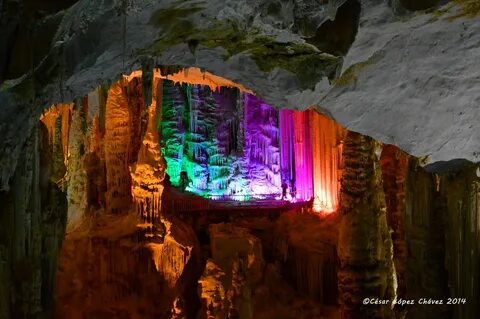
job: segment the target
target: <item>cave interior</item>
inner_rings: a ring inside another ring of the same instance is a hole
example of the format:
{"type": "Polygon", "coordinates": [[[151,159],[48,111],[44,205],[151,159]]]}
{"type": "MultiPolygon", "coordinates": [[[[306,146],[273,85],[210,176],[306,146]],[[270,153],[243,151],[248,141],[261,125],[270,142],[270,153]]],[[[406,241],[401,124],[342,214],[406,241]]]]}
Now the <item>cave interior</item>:
{"type": "MultiPolygon", "coordinates": [[[[60,24],[70,7],[79,9],[86,1],[0,1],[0,26],[6,30],[0,39],[0,103],[6,115],[17,100],[33,107],[15,110],[10,123],[1,116],[0,132],[7,132],[0,156],[2,179],[0,195],[0,318],[139,319],[297,319],[476,318],[480,310],[480,164],[461,158],[430,163],[428,156],[413,155],[399,144],[349,128],[363,119],[363,113],[352,121],[337,121],[333,113],[297,94],[298,106],[275,104],[269,93],[274,81],[299,88],[315,97],[322,83],[328,83],[335,100],[360,85],[360,72],[383,59],[382,53],[344,69],[343,65],[371,8],[381,5],[373,1],[261,1],[262,22],[302,34],[302,46],[286,46],[287,40],[270,43],[266,37],[243,39],[237,25],[224,34],[217,29],[213,40],[198,35],[188,15],[202,11],[196,7],[159,10],[150,15],[149,26],[168,27],[165,38],[156,39],[150,49],[164,51],[172,45],[186,44],[180,53],[202,56],[202,45],[222,46],[222,66],[245,49],[256,63],[254,70],[263,76],[260,90],[249,80],[231,79],[190,62],[177,65],[144,59],[145,51],[133,51],[141,57],[126,71],[126,41],[122,37],[122,70],[105,62],[105,69],[115,69],[116,75],[104,81],[93,81],[78,94],[64,85],[68,71],[84,87],[83,71],[106,56],[81,61],[80,56],[94,47],[95,28],[126,35],[128,0],[115,8],[120,27],[85,20],[85,32],[73,46],[66,39],[51,42],[68,23],[60,24]],[[308,9],[335,5],[334,15],[319,24],[308,9]],[[279,72],[274,61],[296,77],[294,81],[279,72]],[[42,100],[39,87],[59,94],[42,100]],[[18,135],[19,146],[11,147],[9,137],[18,135]]],[[[454,6],[443,1],[395,1],[382,4],[396,14],[396,23],[425,13],[437,18],[454,6]]],[[[454,0],[453,4],[464,3],[467,9],[480,10],[470,1],[454,0]]]]}

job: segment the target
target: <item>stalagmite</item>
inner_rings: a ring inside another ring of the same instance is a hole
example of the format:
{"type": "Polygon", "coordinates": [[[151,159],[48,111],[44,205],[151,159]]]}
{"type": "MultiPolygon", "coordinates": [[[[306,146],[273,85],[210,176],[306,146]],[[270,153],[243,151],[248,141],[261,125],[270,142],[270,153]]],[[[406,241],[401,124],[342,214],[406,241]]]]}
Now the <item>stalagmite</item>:
{"type": "Polygon", "coordinates": [[[128,167],[129,160],[128,155],[132,146],[130,142],[131,136],[131,120],[128,108],[128,102],[124,88],[124,80],[120,80],[112,85],[108,93],[105,116],[105,158],[106,164],[107,186],[106,203],[108,213],[115,214],[124,213],[129,210],[131,199],[131,179],[128,167]]]}
{"type": "Polygon", "coordinates": [[[344,149],[344,170],[341,188],[341,213],[342,217],[339,233],[338,247],[337,251],[340,263],[338,276],[341,313],[342,318],[356,319],[371,318],[385,318],[391,316],[392,302],[395,298],[396,283],[393,262],[393,252],[392,243],[387,223],[385,197],[382,186],[380,167],[375,152],[375,142],[369,138],[353,132],[347,132],[344,149]],[[363,303],[365,298],[377,298],[383,300],[390,300],[388,304],[372,305],[363,303]]]}

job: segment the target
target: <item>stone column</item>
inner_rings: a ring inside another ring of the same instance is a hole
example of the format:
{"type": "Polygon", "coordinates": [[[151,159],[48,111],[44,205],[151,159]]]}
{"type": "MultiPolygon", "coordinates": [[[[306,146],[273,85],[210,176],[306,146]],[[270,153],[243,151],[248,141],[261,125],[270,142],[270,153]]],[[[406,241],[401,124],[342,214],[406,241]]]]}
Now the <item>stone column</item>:
{"type": "Polygon", "coordinates": [[[344,173],[341,187],[340,210],[342,217],[339,233],[338,254],[340,265],[338,275],[341,311],[341,318],[391,318],[391,304],[395,296],[395,283],[392,242],[387,224],[385,197],[382,185],[379,161],[375,153],[376,144],[372,139],[353,132],[348,132],[345,143],[344,154],[344,173]],[[362,304],[367,297],[378,301],[387,300],[387,304],[362,304]]]}

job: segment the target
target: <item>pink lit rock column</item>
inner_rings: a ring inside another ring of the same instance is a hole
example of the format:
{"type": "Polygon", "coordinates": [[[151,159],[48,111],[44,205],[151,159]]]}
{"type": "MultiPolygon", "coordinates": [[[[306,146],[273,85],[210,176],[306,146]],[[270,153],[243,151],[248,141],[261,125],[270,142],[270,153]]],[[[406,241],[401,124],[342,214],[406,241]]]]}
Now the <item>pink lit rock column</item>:
{"type": "Polygon", "coordinates": [[[295,176],[296,198],[302,200],[310,200],[313,196],[313,187],[312,146],[310,134],[310,129],[309,112],[299,112],[297,111],[293,113],[294,135],[294,145],[295,167],[295,176]]]}
{"type": "Polygon", "coordinates": [[[286,109],[282,109],[280,112],[280,147],[281,165],[281,169],[282,181],[286,182],[287,184],[294,180],[295,174],[294,143],[294,138],[293,134],[294,130],[293,123],[293,115],[294,111],[286,109]]]}

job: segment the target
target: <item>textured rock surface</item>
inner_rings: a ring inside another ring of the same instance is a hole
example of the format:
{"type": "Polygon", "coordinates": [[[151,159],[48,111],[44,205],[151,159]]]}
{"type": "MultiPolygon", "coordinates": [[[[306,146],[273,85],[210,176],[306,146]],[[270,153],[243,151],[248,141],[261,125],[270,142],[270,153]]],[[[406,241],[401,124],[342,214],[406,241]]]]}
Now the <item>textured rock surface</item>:
{"type": "MultiPolygon", "coordinates": [[[[405,226],[408,250],[406,276],[408,290],[407,294],[408,298],[443,298],[448,295],[447,280],[447,271],[445,267],[445,222],[445,201],[438,191],[439,182],[435,175],[427,173],[415,162],[409,172],[406,199],[405,226]]],[[[427,314],[419,304],[415,306],[407,306],[407,318],[428,318],[432,315],[437,318],[448,318],[451,309],[444,305],[432,305],[427,314]]]]}
{"type": "MultiPolygon", "coordinates": [[[[405,299],[407,288],[406,277],[407,251],[405,225],[407,178],[409,170],[409,157],[395,146],[389,145],[384,145],[382,151],[380,159],[381,170],[387,210],[387,221],[390,228],[393,245],[393,257],[397,281],[397,286],[396,293],[397,299],[405,299]]],[[[404,313],[404,308],[396,306],[395,311],[399,313],[404,313]]]]}
{"type": "Polygon", "coordinates": [[[375,151],[375,142],[368,138],[355,133],[349,132],[346,138],[344,149],[344,173],[342,182],[340,203],[342,218],[339,231],[338,254],[340,264],[338,275],[341,311],[343,318],[391,318],[391,302],[395,297],[396,286],[393,262],[393,247],[387,223],[385,197],[382,186],[380,167],[375,151]],[[363,304],[364,298],[376,298],[390,301],[390,303],[378,305],[363,304]]]}
{"type": "Polygon", "coordinates": [[[170,318],[172,311],[177,312],[196,313],[195,300],[191,300],[192,288],[189,284],[195,281],[195,276],[201,269],[198,252],[198,243],[191,227],[177,220],[173,223],[166,220],[166,232],[162,241],[153,242],[142,234],[141,221],[132,215],[97,219],[95,225],[84,224],[67,235],[61,251],[56,298],[57,302],[56,315],[61,318],[170,318]],[[194,308],[188,310],[186,306],[194,308]]]}
{"type": "Polygon", "coordinates": [[[338,296],[337,279],[338,264],[337,259],[337,247],[339,218],[338,214],[331,215],[325,218],[320,218],[313,214],[299,214],[300,212],[282,215],[276,223],[274,235],[274,254],[281,263],[281,270],[286,279],[296,290],[323,305],[336,305],[338,296]]]}
{"type": "Polygon", "coordinates": [[[480,177],[474,173],[478,168],[471,166],[455,174],[443,174],[440,179],[438,189],[441,195],[445,200],[445,264],[448,274],[448,283],[450,296],[464,298],[468,301],[463,304],[450,308],[450,315],[455,319],[476,317],[480,309],[480,304],[478,300],[480,281],[478,270],[480,266],[479,250],[480,222],[480,177]]]}
{"type": "Polygon", "coordinates": [[[362,11],[358,33],[343,66],[345,84],[332,87],[326,96],[316,102],[348,129],[366,134],[386,143],[394,144],[414,156],[430,156],[431,162],[463,158],[478,162],[480,158],[479,108],[480,100],[480,69],[471,66],[480,64],[480,55],[477,49],[480,44],[480,19],[466,17],[450,20],[449,16],[455,15],[458,8],[453,5],[445,15],[439,17],[429,14],[395,16],[386,1],[367,0],[362,2],[362,11]]]}
{"type": "Polygon", "coordinates": [[[252,295],[252,290],[262,279],[264,264],[262,253],[262,246],[260,240],[250,234],[247,229],[237,227],[231,224],[214,224],[209,227],[212,258],[207,261],[205,271],[199,281],[199,287],[203,304],[202,311],[206,318],[242,318],[249,319],[253,318],[252,295]]]}

